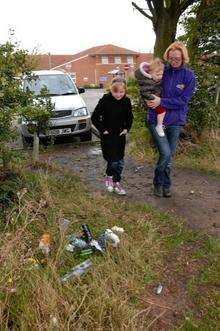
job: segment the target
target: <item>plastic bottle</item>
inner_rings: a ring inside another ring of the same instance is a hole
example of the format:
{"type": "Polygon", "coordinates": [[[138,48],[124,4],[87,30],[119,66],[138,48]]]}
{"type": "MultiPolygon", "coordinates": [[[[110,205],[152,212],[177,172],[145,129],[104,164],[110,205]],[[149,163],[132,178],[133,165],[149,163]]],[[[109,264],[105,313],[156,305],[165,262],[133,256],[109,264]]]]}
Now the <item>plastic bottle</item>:
{"type": "Polygon", "coordinates": [[[86,241],[76,237],[77,236],[72,235],[70,236],[69,237],[69,244],[73,246],[77,249],[82,249],[86,247],[87,245],[86,241]]]}
{"type": "Polygon", "coordinates": [[[83,234],[88,242],[91,242],[93,239],[93,237],[89,228],[86,224],[82,224],[81,226],[83,233],[83,234]]]}
{"type": "Polygon", "coordinates": [[[86,272],[91,266],[92,264],[91,260],[88,259],[83,262],[72,268],[71,271],[64,275],[61,279],[62,282],[66,282],[70,280],[80,276],[86,272]]]}

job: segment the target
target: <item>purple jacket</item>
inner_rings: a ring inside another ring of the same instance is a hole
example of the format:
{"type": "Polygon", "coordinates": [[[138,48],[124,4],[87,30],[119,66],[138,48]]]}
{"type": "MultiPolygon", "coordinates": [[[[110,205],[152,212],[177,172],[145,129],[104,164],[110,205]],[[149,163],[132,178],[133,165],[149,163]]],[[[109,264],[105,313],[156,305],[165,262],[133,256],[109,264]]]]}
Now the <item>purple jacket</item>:
{"type": "MultiPolygon", "coordinates": [[[[164,120],[164,126],[173,125],[183,125],[185,124],[188,111],[188,103],[192,96],[194,92],[195,86],[195,78],[194,73],[190,70],[184,65],[178,68],[173,68],[168,64],[165,68],[162,80],[163,91],[162,93],[161,104],[166,110],[166,114],[164,120]]],[[[147,120],[149,124],[157,124],[157,114],[153,109],[149,109],[147,116],[147,120]]]]}

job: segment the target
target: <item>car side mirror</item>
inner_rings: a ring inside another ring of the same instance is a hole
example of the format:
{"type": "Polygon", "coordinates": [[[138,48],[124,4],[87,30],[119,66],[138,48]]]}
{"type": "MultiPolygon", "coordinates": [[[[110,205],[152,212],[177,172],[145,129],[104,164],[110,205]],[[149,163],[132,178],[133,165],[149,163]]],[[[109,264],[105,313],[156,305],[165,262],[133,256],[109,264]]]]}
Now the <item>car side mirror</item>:
{"type": "Polygon", "coordinates": [[[78,91],[80,94],[82,93],[85,93],[85,89],[84,88],[80,88],[79,86],[78,91]]]}

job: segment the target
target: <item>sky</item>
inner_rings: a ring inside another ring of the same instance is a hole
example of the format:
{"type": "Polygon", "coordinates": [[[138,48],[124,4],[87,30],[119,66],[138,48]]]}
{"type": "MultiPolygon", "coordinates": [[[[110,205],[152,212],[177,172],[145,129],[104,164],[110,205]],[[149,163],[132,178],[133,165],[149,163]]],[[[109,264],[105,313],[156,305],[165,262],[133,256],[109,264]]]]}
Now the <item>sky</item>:
{"type": "MultiPolygon", "coordinates": [[[[32,52],[35,48],[39,53],[64,54],[74,54],[91,47],[107,44],[112,44],[132,50],[140,52],[152,52],[154,47],[155,37],[151,22],[137,11],[132,9],[131,0],[37,0],[1,0],[0,40],[0,44],[9,39],[9,29],[13,29],[15,33],[14,41],[19,41],[20,47],[32,52]]],[[[146,0],[136,0],[135,2],[141,7],[146,8],[146,0]]]]}

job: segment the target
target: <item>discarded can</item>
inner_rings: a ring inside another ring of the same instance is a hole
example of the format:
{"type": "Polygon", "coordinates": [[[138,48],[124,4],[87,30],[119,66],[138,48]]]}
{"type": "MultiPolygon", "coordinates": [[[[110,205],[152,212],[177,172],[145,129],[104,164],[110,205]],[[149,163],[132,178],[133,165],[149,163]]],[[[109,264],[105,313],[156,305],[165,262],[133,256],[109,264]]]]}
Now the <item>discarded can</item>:
{"type": "Polygon", "coordinates": [[[163,288],[162,284],[159,284],[156,290],[156,294],[159,295],[162,293],[163,288]]]}
{"type": "Polygon", "coordinates": [[[102,253],[103,253],[103,249],[102,248],[99,244],[98,241],[93,239],[90,243],[89,245],[99,252],[102,253]]]}
{"type": "Polygon", "coordinates": [[[46,233],[42,235],[39,245],[39,249],[46,255],[48,255],[50,251],[51,239],[51,237],[49,233],[46,233]]]}
{"type": "Polygon", "coordinates": [[[64,275],[61,279],[62,282],[66,282],[70,280],[80,276],[86,272],[91,266],[92,264],[91,260],[88,259],[83,262],[72,268],[71,271],[64,275]]]}
{"type": "Polygon", "coordinates": [[[106,236],[105,232],[103,233],[99,236],[97,240],[103,251],[105,250],[106,242],[107,239],[106,236]]]}

